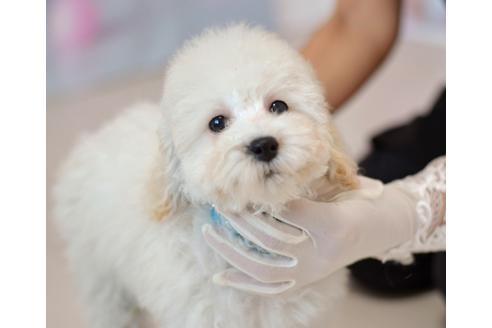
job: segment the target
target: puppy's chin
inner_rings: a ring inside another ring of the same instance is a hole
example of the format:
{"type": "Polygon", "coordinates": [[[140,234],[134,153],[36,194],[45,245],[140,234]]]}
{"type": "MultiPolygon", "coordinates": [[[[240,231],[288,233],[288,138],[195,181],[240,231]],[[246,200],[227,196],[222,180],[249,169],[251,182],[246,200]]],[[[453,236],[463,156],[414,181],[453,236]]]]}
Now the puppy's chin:
{"type": "Polygon", "coordinates": [[[313,163],[309,163],[299,170],[295,172],[285,172],[280,170],[276,170],[275,167],[266,167],[258,172],[253,179],[236,179],[243,183],[237,183],[229,184],[228,188],[223,186],[216,188],[211,194],[213,195],[210,202],[223,209],[235,212],[239,212],[247,210],[274,212],[281,211],[285,204],[291,200],[303,197],[313,197],[313,192],[312,188],[318,180],[324,178],[327,170],[327,166],[313,163]]]}

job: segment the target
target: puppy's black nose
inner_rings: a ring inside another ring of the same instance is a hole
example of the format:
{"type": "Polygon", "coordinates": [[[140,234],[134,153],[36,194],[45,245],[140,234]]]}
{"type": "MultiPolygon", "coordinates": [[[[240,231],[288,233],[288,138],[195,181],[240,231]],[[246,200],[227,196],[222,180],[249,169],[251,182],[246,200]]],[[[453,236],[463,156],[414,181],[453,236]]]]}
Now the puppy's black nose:
{"type": "Polygon", "coordinates": [[[277,154],[278,150],[278,143],[275,138],[270,136],[258,138],[253,140],[248,147],[249,152],[258,160],[261,161],[268,162],[275,158],[277,154]]]}

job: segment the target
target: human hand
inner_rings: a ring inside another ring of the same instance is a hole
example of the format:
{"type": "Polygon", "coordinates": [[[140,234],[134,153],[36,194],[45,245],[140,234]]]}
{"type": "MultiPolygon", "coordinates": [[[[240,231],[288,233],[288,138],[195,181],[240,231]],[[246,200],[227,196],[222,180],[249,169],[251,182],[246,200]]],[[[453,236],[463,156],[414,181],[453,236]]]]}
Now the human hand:
{"type": "Polygon", "coordinates": [[[273,255],[265,256],[231,240],[224,231],[208,224],[204,226],[202,231],[207,244],[234,267],[214,275],[214,283],[250,292],[266,295],[272,295],[299,288],[322,279],[334,272],[360,259],[379,255],[391,248],[410,240],[415,232],[415,199],[396,185],[391,184],[383,186],[379,181],[361,177],[361,189],[340,194],[329,203],[301,199],[290,202],[286,210],[274,217],[268,214],[234,213],[220,213],[241,236],[273,255]]]}

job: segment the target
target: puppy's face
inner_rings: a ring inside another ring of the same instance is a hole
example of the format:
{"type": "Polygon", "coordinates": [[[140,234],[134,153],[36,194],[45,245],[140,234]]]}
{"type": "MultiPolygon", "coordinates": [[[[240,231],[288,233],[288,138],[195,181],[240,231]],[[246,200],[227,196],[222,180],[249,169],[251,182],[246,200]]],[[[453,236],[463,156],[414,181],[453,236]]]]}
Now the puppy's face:
{"type": "Polygon", "coordinates": [[[340,170],[336,147],[329,126],[329,112],[320,87],[309,65],[294,51],[274,36],[257,29],[236,26],[219,32],[209,32],[188,44],[173,60],[167,74],[164,91],[163,104],[165,111],[165,122],[161,137],[174,168],[167,178],[179,181],[180,190],[190,202],[215,204],[225,209],[241,210],[248,206],[259,208],[277,208],[289,200],[307,194],[313,182],[334,170],[340,170]]]}

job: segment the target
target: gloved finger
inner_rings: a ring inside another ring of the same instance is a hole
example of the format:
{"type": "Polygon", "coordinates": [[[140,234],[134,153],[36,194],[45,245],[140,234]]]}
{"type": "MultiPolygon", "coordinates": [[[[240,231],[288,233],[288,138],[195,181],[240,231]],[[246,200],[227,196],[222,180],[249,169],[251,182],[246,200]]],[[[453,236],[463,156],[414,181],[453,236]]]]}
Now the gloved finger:
{"type": "Polygon", "coordinates": [[[209,224],[205,224],[202,228],[202,233],[204,238],[208,245],[230,264],[238,269],[260,281],[265,283],[285,281],[292,268],[295,263],[294,259],[289,259],[281,261],[276,261],[272,258],[266,256],[262,256],[237,244],[233,245],[227,238],[209,224]]]}
{"type": "Polygon", "coordinates": [[[302,230],[312,238],[313,238],[312,234],[319,230],[320,222],[325,228],[333,223],[330,218],[339,216],[338,204],[334,203],[319,202],[306,199],[298,199],[289,202],[287,205],[287,209],[276,215],[278,219],[302,230]]]}
{"type": "Polygon", "coordinates": [[[236,269],[232,268],[219,273],[218,273],[213,276],[213,282],[218,285],[232,287],[243,291],[266,296],[280,294],[288,290],[293,287],[295,283],[292,281],[273,283],[263,283],[251,277],[236,269]]]}
{"type": "MultiPolygon", "coordinates": [[[[380,197],[383,191],[383,185],[380,181],[360,176],[359,178],[360,184],[359,188],[354,190],[350,190],[342,192],[331,198],[330,202],[325,202],[315,201],[303,198],[290,201],[287,205],[288,210],[284,211],[277,216],[278,219],[298,228],[310,233],[316,228],[320,220],[328,220],[333,217],[339,216],[343,217],[346,213],[342,210],[348,206],[340,206],[340,202],[367,200],[371,200],[380,197]]],[[[323,223],[330,224],[329,221],[323,223]]]]}
{"type": "Polygon", "coordinates": [[[230,224],[237,232],[250,241],[271,252],[287,256],[293,257],[295,252],[295,246],[308,238],[307,234],[298,229],[278,221],[270,215],[254,215],[246,213],[241,215],[235,214],[220,214],[227,218],[230,224]]]}
{"type": "Polygon", "coordinates": [[[240,227],[244,230],[253,232],[254,235],[260,238],[260,234],[267,238],[273,238],[289,244],[298,244],[305,240],[307,236],[303,230],[284,222],[278,220],[269,214],[265,213],[252,214],[247,212],[239,214],[226,212],[223,212],[216,208],[217,212],[221,215],[226,218],[232,223],[240,227]]]}
{"type": "Polygon", "coordinates": [[[281,255],[273,252],[269,252],[265,249],[263,249],[259,246],[241,236],[237,232],[237,235],[232,234],[227,230],[206,223],[202,228],[202,233],[206,242],[215,242],[214,244],[208,246],[215,246],[217,247],[222,257],[226,249],[228,254],[232,252],[227,248],[231,248],[235,253],[256,263],[266,266],[284,268],[291,268],[298,262],[293,258],[281,255]]]}

